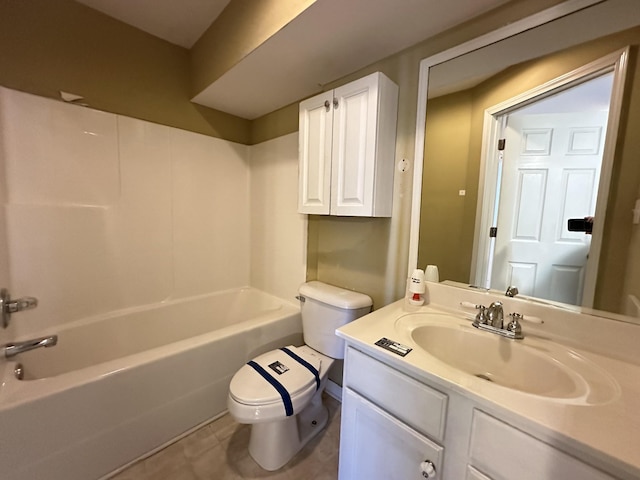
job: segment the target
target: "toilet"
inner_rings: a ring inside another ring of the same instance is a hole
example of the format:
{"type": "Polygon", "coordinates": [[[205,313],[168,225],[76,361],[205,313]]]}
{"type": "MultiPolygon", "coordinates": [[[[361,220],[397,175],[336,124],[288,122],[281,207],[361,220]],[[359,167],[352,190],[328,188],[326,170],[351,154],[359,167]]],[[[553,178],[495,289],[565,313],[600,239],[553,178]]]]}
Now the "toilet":
{"type": "Polygon", "coordinates": [[[281,468],[317,434],[324,428],[328,419],[328,410],[322,403],[321,395],[326,385],[329,370],[335,359],[344,359],[344,341],[335,335],[335,330],[349,322],[370,312],[373,301],[367,295],[343,289],[317,281],[311,281],[300,286],[301,312],[305,345],[299,347],[289,346],[262,354],[241,367],[231,380],[227,404],[230,414],[238,423],[252,424],[249,445],[249,454],[263,469],[271,471],[281,468]]]}

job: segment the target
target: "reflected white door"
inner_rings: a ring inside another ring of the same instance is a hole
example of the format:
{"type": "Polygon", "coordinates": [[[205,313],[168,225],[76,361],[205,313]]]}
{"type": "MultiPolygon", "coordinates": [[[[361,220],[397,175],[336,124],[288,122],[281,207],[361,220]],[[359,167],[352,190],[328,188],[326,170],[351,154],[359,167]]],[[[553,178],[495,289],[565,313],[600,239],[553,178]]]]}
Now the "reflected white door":
{"type": "Polygon", "coordinates": [[[501,197],[491,287],[503,290],[509,285],[516,285],[522,294],[578,305],[581,304],[585,270],[591,237],[581,232],[568,232],[567,219],[592,216],[595,211],[608,111],[588,113],[509,115],[505,132],[506,144],[501,190],[501,197]]]}

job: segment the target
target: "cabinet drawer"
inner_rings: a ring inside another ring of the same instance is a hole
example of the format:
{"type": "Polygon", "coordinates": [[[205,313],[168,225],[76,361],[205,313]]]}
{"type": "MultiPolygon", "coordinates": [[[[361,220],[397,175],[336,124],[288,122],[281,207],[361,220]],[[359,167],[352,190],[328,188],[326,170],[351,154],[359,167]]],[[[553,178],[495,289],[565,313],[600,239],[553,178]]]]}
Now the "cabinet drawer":
{"type": "Polygon", "coordinates": [[[563,479],[598,480],[614,480],[614,478],[568,455],[545,443],[478,410],[474,410],[471,433],[470,452],[471,464],[478,469],[495,480],[508,480],[516,478],[520,480],[563,479]]]}
{"type": "Polygon", "coordinates": [[[414,429],[438,441],[443,441],[447,404],[447,395],[427,386],[368,356],[352,348],[348,348],[346,354],[345,386],[356,391],[414,429]]]}

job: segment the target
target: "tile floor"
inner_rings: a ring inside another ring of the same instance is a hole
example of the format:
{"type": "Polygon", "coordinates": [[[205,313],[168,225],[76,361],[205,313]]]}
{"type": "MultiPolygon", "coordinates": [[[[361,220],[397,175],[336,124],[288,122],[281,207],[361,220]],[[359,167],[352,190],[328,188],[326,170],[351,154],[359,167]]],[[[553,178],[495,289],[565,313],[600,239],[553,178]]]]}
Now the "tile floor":
{"type": "Polygon", "coordinates": [[[329,420],[326,428],[315,438],[284,467],[276,472],[268,472],[260,468],[248,454],[249,426],[236,423],[228,414],[196,431],[188,436],[145,459],[138,462],[109,480],[238,480],[261,479],[288,480],[337,480],[340,419],[340,403],[325,394],[325,403],[329,410],[329,420]]]}

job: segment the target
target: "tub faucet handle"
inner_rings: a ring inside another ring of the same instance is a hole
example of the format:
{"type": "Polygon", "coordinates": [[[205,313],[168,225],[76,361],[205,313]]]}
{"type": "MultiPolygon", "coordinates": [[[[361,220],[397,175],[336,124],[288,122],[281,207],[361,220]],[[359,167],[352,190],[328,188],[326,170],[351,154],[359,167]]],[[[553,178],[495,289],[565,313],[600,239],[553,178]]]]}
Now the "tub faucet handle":
{"type": "Polygon", "coordinates": [[[2,318],[2,327],[6,329],[9,323],[11,314],[25,310],[36,308],[38,304],[38,300],[33,297],[25,297],[13,300],[11,298],[8,290],[3,288],[4,289],[0,289],[0,314],[2,318]]]}

